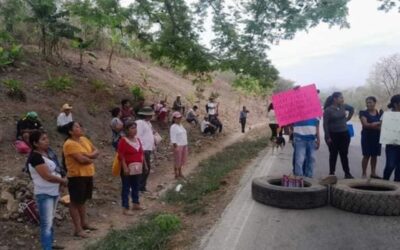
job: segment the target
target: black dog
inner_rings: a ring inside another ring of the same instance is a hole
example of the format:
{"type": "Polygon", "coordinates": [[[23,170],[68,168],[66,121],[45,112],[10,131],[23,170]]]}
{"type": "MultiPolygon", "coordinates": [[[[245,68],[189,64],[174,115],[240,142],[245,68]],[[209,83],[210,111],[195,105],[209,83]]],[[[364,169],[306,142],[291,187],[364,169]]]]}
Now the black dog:
{"type": "Polygon", "coordinates": [[[282,136],[278,136],[274,141],[274,147],[283,149],[285,147],[286,143],[286,141],[284,137],[282,136]]]}

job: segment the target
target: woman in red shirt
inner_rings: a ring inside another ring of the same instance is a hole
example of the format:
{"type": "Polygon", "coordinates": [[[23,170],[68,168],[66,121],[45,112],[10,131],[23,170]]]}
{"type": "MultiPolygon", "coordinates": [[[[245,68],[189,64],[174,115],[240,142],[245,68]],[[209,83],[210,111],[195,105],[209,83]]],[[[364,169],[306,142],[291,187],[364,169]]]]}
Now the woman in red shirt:
{"type": "Polygon", "coordinates": [[[121,171],[122,189],[121,196],[122,200],[123,214],[128,215],[133,215],[129,209],[129,195],[131,192],[132,204],[133,202],[132,210],[140,210],[144,209],[140,206],[139,199],[139,187],[141,175],[143,171],[144,166],[143,165],[144,153],[141,141],[136,136],[137,132],[136,123],[133,121],[127,121],[124,126],[125,130],[126,136],[121,138],[118,145],[118,155],[122,166],[121,171]]]}

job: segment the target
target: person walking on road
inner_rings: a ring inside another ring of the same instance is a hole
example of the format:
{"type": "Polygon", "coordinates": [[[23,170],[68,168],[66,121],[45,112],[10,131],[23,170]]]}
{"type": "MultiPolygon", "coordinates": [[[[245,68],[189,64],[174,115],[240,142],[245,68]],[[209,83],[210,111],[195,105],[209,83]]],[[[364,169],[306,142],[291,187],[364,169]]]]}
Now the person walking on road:
{"type": "Polygon", "coordinates": [[[155,113],[151,107],[145,107],[137,113],[144,118],[136,121],[137,127],[137,137],[139,138],[143,145],[145,161],[146,168],[143,170],[140,186],[140,191],[145,192],[147,191],[147,180],[150,173],[151,167],[151,155],[155,147],[155,142],[154,131],[151,122],[152,117],[155,113]]]}
{"type": "Polygon", "coordinates": [[[316,158],[315,157],[315,151],[319,148],[320,144],[319,121],[317,118],[307,120],[298,122],[293,124],[293,135],[294,157],[294,175],[299,176],[305,176],[311,178],[313,177],[313,172],[315,165],[316,158]]]}
{"type": "MultiPolygon", "coordinates": [[[[400,182],[400,145],[388,144],[387,144],[385,149],[386,153],[386,163],[383,175],[384,180],[389,180],[393,171],[395,171],[394,181],[399,182],[400,182]]],[[[391,100],[388,106],[389,110],[390,108],[392,112],[400,112],[400,94],[399,94],[392,96],[391,100]]]]}
{"type": "Polygon", "coordinates": [[[184,177],[182,173],[182,167],[186,164],[188,153],[188,143],[187,132],[181,123],[182,117],[181,113],[177,112],[173,112],[173,124],[170,129],[170,139],[173,146],[175,160],[175,164],[174,171],[176,179],[184,177]]]}
{"type": "Polygon", "coordinates": [[[367,178],[367,169],[369,161],[371,165],[371,171],[370,178],[382,179],[376,173],[377,157],[381,155],[381,145],[379,142],[381,123],[381,119],[383,112],[382,110],[378,111],[376,108],[376,103],[377,101],[375,97],[370,96],[365,99],[367,109],[359,112],[359,117],[361,121],[362,125],[361,138],[361,144],[363,157],[362,162],[362,178],[367,178]]]}
{"type": "Polygon", "coordinates": [[[240,116],[239,121],[241,125],[241,129],[242,133],[245,133],[245,129],[247,117],[247,115],[249,112],[244,105],[243,108],[241,112],[240,111],[240,116]]]}
{"type": "MultiPolygon", "coordinates": [[[[271,130],[271,140],[273,140],[277,138],[278,136],[278,130],[279,126],[277,122],[275,113],[273,105],[273,103],[270,103],[268,107],[268,111],[267,115],[269,122],[269,126],[271,130]]],[[[281,129],[279,132],[279,136],[281,137],[283,133],[281,129]]]]}
{"type": "Polygon", "coordinates": [[[349,166],[348,155],[348,151],[350,143],[350,135],[348,130],[347,121],[349,121],[354,113],[354,109],[350,106],[344,104],[344,99],[342,93],[338,92],[334,92],[330,97],[328,97],[324,106],[325,108],[323,118],[323,126],[325,134],[325,140],[328,146],[330,154],[329,159],[330,175],[335,175],[336,165],[338,155],[339,153],[341,161],[346,180],[347,179],[352,179],[353,177],[350,172],[349,166]],[[347,110],[349,114],[346,113],[347,110]]]}

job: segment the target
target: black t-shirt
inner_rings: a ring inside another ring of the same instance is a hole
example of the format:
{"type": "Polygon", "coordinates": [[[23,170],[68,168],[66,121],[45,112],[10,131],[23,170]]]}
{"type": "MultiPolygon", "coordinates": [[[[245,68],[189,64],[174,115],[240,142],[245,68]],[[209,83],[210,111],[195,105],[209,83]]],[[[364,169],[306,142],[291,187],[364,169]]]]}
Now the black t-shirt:
{"type": "Polygon", "coordinates": [[[45,162],[41,154],[36,152],[32,152],[28,160],[28,163],[34,168],[39,165],[44,164],[45,162]]]}

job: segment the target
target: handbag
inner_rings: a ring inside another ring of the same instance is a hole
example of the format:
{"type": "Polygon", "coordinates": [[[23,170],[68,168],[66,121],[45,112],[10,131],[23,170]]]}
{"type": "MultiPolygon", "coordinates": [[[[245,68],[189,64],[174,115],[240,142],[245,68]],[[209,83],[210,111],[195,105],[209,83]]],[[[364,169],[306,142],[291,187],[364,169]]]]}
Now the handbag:
{"type": "Polygon", "coordinates": [[[118,155],[118,153],[116,153],[114,157],[113,163],[112,166],[112,175],[115,176],[120,176],[121,172],[121,165],[118,155]]]}
{"type": "Polygon", "coordinates": [[[355,133],[353,124],[347,124],[348,132],[350,137],[354,137],[355,133]]]}
{"type": "Polygon", "coordinates": [[[143,164],[140,162],[133,162],[128,165],[129,170],[129,174],[132,175],[138,175],[143,173],[143,164]]]}

